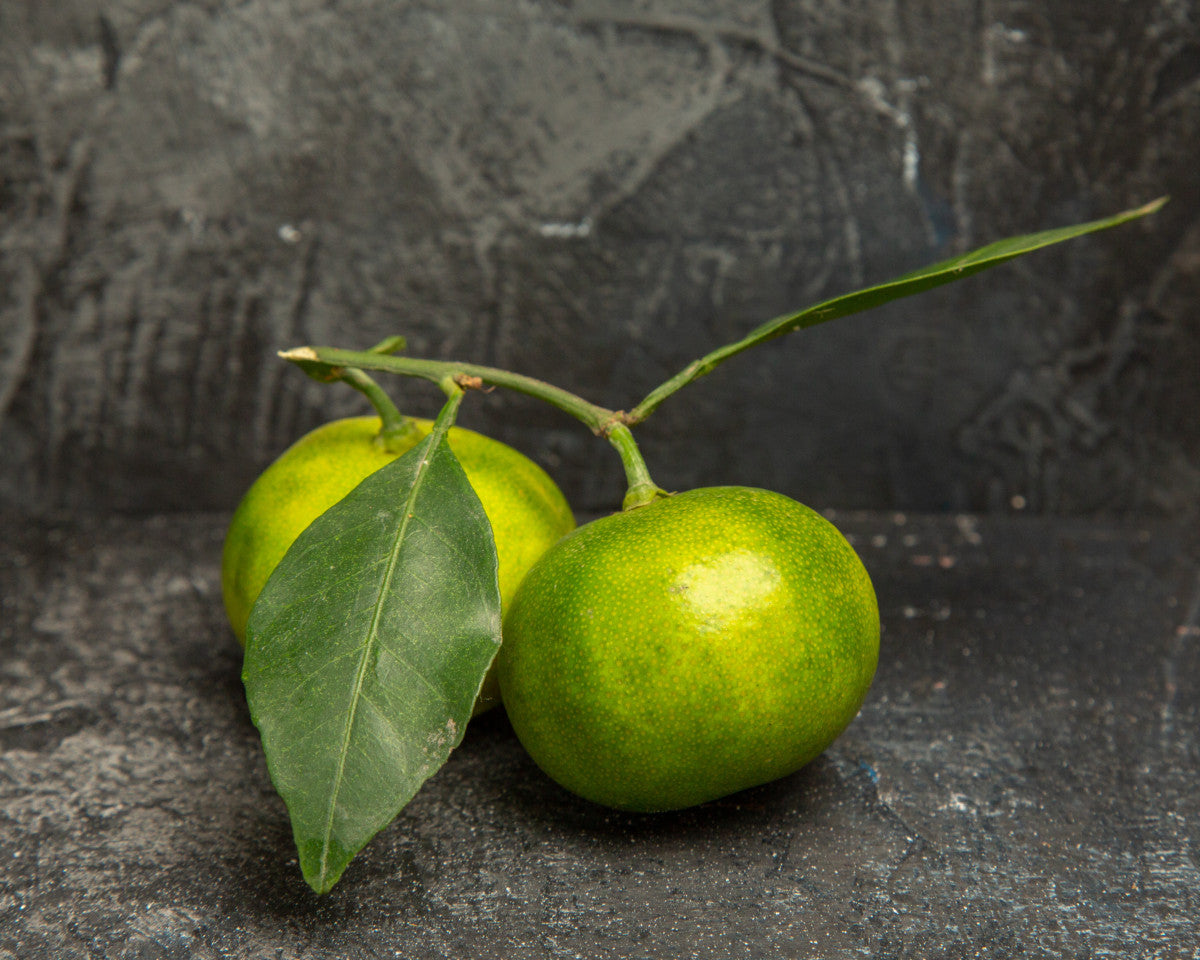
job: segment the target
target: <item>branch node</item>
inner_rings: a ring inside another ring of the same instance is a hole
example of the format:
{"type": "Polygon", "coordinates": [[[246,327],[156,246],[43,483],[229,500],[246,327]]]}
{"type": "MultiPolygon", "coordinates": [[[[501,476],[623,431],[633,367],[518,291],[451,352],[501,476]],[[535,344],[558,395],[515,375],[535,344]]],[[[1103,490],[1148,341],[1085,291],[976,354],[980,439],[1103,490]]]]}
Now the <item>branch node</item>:
{"type": "MultiPolygon", "coordinates": [[[[477,390],[484,391],[484,382],[481,377],[462,373],[458,373],[453,376],[453,382],[463,390],[477,390]]],[[[493,388],[489,388],[484,392],[489,392],[493,388]]]]}
{"type": "Polygon", "coordinates": [[[615,410],[595,431],[596,435],[605,438],[610,437],[612,430],[618,426],[628,426],[639,421],[630,416],[625,410],[615,410]]]}

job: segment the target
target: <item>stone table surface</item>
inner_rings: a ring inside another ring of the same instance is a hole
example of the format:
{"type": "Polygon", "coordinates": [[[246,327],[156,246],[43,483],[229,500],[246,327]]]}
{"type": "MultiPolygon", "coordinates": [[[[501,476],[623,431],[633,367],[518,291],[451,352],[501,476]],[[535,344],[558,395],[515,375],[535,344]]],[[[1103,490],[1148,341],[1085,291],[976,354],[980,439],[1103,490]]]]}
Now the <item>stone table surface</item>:
{"type": "Polygon", "coordinates": [[[271,786],[239,682],[239,650],[223,621],[217,567],[225,517],[81,518],[36,524],[9,516],[0,525],[0,960],[292,958],[1067,957],[1200,958],[1200,717],[1200,535],[1193,524],[839,513],[834,519],[857,545],[877,585],[884,627],[880,673],[858,720],[822,757],[790,778],[682,813],[643,817],[610,812],[575,799],[549,782],[527,758],[500,710],[475,721],[450,761],[354,862],[331,894],[317,898],[300,879],[284,808],[271,786]]]}

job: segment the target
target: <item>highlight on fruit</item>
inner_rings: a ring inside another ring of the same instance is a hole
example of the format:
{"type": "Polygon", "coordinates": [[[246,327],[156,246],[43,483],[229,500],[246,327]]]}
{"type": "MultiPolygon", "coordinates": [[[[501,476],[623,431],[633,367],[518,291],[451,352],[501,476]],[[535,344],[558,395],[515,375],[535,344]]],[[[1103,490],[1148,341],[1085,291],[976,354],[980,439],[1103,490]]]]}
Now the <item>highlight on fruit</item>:
{"type": "Polygon", "coordinates": [[[693,361],[628,408],[607,408],[544,380],[474,363],[409,357],[401,336],[364,350],[302,345],[280,355],[316,380],[349,386],[363,394],[376,415],[334,421],[300,438],[253,483],[232,517],[222,560],[222,590],[233,633],[245,646],[242,679],[270,775],[288,810],[302,874],[317,894],[330,890],[359,851],[391,821],[459,745],[471,716],[502,700],[517,736],[544,773],[587,803],[658,813],[704,803],[787,775],[817,757],[853,721],[867,695],[879,656],[880,615],[868,571],[835,526],[807,507],[772,490],[716,486],[670,494],[656,486],[632,431],[670,397],[731,358],[780,336],[938,287],[1051,245],[1149,216],[1167,201],[1162,198],[1113,216],[1005,240],[775,319],[693,361]],[[541,467],[511,447],[454,425],[467,393],[492,388],[511,389],[551,404],[609,443],[624,467],[627,494],[614,513],[578,528],[564,495],[541,467]],[[445,401],[433,421],[404,416],[371,373],[421,378],[439,386],[445,401]]]}

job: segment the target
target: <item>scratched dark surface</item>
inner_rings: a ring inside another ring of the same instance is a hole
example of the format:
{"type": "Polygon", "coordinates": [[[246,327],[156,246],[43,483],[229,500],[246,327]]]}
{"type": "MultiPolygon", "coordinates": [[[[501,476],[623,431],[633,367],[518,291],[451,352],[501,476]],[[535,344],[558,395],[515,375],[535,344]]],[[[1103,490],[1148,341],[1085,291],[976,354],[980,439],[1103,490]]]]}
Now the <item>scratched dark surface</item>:
{"type": "Polygon", "coordinates": [[[526,757],[501,714],[473,722],[463,745],[393,824],[373,841],[327,898],[310,895],[296,867],[284,809],[271,788],[238,680],[239,655],[220,610],[217,559],[225,516],[0,523],[0,885],[0,959],[290,960],[596,958],[1137,957],[1179,960],[1200,955],[1200,540],[1195,529],[1165,523],[869,514],[835,515],[864,558],[878,588],[884,629],[881,669],[860,717],[823,757],[792,777],[688,812],[643,818],[612,813],[574,799],[547,781],[526,757]]]}
{"type": "MultiPolygon", "coordinates": [[[[1015,502],[1045,514],[1173,513],[1200,501],[1200,90],[1200,19],[1194,2],[859,0],[338,0],[3,0],[0,16],[0,504],[41,515],[79,508],[133,512],[230,508],[253,476],[308,426],[361,407],[345,388],[320,387],[276,359],[275,350],[308,342],[364,347],[389,334],[406,333],[416,354],[492,363],[552,378],[612,407],[627,407],[688,361],[768,318],[1004,236],[1102,215],[1169,193],[1173,202],[1152,221],[1093,238],[867,317],[847,319],[743,356],[663,407],[641,432],[658,482],[674,490],[716,480],[761,484],[821,506],[1005,512],[1015,502]]],[[[556,412],[500,392],[470,405],[464,416],[547,464],[579,510],[605,510],[620,499],[620,467],[607,450],[556,412]]],[[[432,387],[394,385],[406,408],[427,415],[437,404],[432,387]]]]}

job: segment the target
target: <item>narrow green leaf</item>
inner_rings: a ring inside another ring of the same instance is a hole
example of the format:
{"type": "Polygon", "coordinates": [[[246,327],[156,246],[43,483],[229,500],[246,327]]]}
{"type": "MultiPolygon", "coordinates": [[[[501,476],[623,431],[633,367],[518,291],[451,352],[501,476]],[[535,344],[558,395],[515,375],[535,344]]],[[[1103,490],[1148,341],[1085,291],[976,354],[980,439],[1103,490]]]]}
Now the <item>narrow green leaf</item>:
{"type": "Polygon", "coordinates": [[[251,713],[260,732],[272,780],[288,807],[303,875],[319,894],[331,889],[356,853],[392,819],[461,741],[476,695],[500,641],[500,605],[494,542],[485,513],[445,438],[459,399],[448,402],[428,439],[377,472],[319,518],[295,541],[262,592],[249,618],[243,676],[251,713]]]}
{"type": "Polygon", "coordinates": [[[967,277],[1027,253],[1080,236],[1110,228],[1155,212],[1166,202],[1166,198],[1160,198],[1147,205],[1109,217],[1071,226],[1001,240],[956,257],[916,270],[886,283],[835,298],[794,314],[778,318],[762,325],[749,335],[747,347],[775,336],[882,305],[893,300],[919,293],[950,282],[967,277]]]}
{"type": "Polygon", "coordinates": [[[1108,217],[1081,224],[1001,240],[956,257],[917,270],[885,283],[836,297],[805,309],[767,321],[740,340],[722,347],[694,362],[654,390],[630,412],[630,422],[637,422],[649,415],[667,396],[709,372],[726,359],[776,337],[858,312],[863,311],[964,278],[1022,255],[1066,240],[1113,227],[1155,212],[1168,201],[1165,196],[1143,206],[1108,217]]]}

